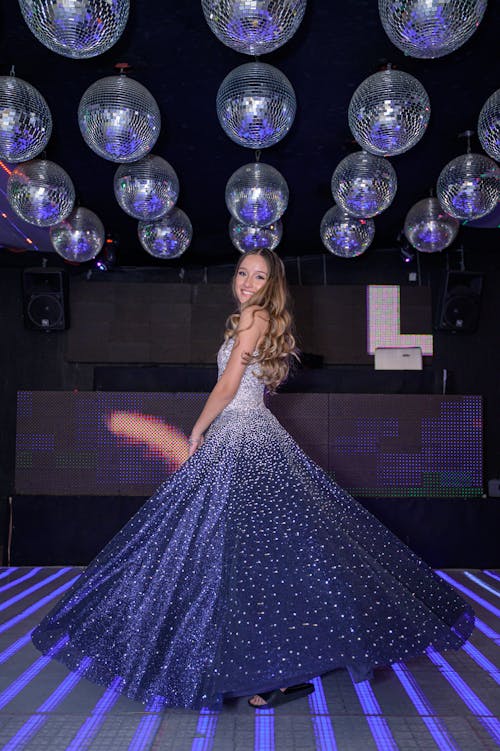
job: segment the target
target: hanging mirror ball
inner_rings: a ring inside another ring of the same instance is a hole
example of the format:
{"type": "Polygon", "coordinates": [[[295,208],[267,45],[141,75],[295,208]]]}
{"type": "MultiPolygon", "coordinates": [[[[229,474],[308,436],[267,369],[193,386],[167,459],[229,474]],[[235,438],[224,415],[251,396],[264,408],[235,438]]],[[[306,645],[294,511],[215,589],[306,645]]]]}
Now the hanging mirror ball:
{"type": "Polygon", "coordinates": [[[39,41],[51,50],[61,55],[72,58],[87,58],[100,55],[114,45],[121,35],[125,27],[129,11],[129,0],[18,0],[23,17],[30,30],[39,41]]]}
{"type": "Polygon", "coordinates": [[[410,74],[392,69],[388,69],[373,74],[363,81],[354,93],[349,105],[348,114],[349,126],[355,139],[363,149],[377,155],[395,155],[405,152],[414,146],[422,137],[427,127],[430,116],[430,100],[422,84],[410,74]]]}
{"type": "Polygon", "coordinates": [[[369,218],[381,213],[392,203],[397,189],[397,179],[395,170],[387,159],[361,151],[347,156],[339,164],[332,175],[331,188],[333,197],[338,206],[351,215],[360,218],[369,218]]]}
{"type": "Polygon", "coordinates": [[[97,81],[88,88],[81,99],[78,110],[78,121],[83,138],[89,147],[102,158],[115,162],[131,162],[139,160],[151,151],[160,133],[161,119],[159,108],[152,94],[139,82],[124,75],[106,77],[97,81]]]}
{"type": "Polygon", "coordinates": [[[227,182],[225,193],[226,204],[231,215],[239,222],[259,227],[266,227],[276,222],[283,214],[288,204],[289,192],[287,184],[281,173],[272,166],[262,163],[250,163],[236,170],[227,182]]]}
{"type": "Polygon", "coordinates": [[[253,62],[239,66],[229,73],[223,81],[218,91],[216,101],[217,114],[221,126],[230,139],[242,146],[253,149],[266,148],[280,141],[288,132],[293,122],[296,111],[296,97],[291,83],[281,71],[267,63],[253,62]]]}
{"type": "Polygon", "coordinates": [[[373,219],[361,219],[353,217],[343,211],[337,206],[333,206],[325,213],[320,226],[320,234],[323,244],[332,254],[346,258],[356,257],[361,254],[368,248],[374,237],[375,229],[373,219]]]}
{"type": "Polygon", "coordinates": [[[48,160],[35,159],[18,165],[9,177],[7,184],[7,196],[9,203],[17,215],[29,223],[37,226],[48,227],[59,223],[69,215],[73,208],[75,197],[75,192],[73,184],[69,176],[60,166],[48,160]]]}
{"type": "Polygon", "coordinates": [[[493,160],[481,154],[467,153],[452,160],[444,167],[439,176],[437,186],[437,196],[444,210],[453,217],[464,220],[471,220],[480,218],[490,213],[496,206],[500,198],[500,169],[493,160]]]}
{"type": "Polygon", "coordinates": [[[295,33],[303,18],[306,7],[306,0],[248,0],[202,0],[201,4],[205,18],[211,30],[222,43],[239,52],[256,56],[271,52],[286,43],[295,33]]]}
{"type": "Polygon", "coordinates": [[[180,208],[173,208],[169,213],[159,220],[151,222],[139,221],[138,234],[141,245],[152,256],[164,259],[172,259],[181,256],[189,246],[192,238],[193,231],[191,223],[186,214],[180,208]]]}
{"type": "Polygon", "coordinates": [[[436,58],[449,54],[465,43],[475,32],[484,14],[488,0],[404,0],[379,0],[379,11],[383,27],[393,44],[408,55],[417,58],[436,58]]]}
{"type": "Polygon", "coordinates": [[[450,246],[459,231],[460,222],[446,213],[442,208],[437,198],[431,197],[418,201],[409,211],[404,222],[404,233],[410,244],[420,252],[431,253],[441,251],[450,246]]]}
{"type": "Polygon", "coordinates": [[[74,262],[84,262],[95,258],[102,249],[105,238],[104,226],[98,216],[93,212],[83,207],[78,207],[64,220],[50,229],[50,238],[52,245],[58,254],[65,259],[74,262]]]}
{"type": "Polygon", "coordinates": [[[177,201],[179,193],[179,183],[176,173],[166,160],[158,156],[150,154],[141,160],[118,167],[114,179],[114,190],[116,199],[123,210],[134,218],[147,221],[152,221],[160,218],[170,211],[177,201]]]}
{"type": "Polygon", "coordinates": [[[44,150],[50,138],[52,130],[52,119],[50,111],[44,98],[37,89],[27,82],[14,76],[0,76],[0,158],[12,163],[24,162],[34,158],[44,150]]]}
{"type": "Polygon", "coordinates": [[[478,136],[483,148],[488,155],[495,160],[500,161],[500,89],[497,89],[488,99],[483,106],[480,113],[478,123],[478,136]]]}
{"type": "Polygon", "coordinates": [[[260,227],[243,224],[239,222],[232,217],[229,224],[229,232],[230,238],[234,246],[242,253],[254,249],[260,249],[265,248],[273,250],[278,246],[281,240],[283,231],[282,222],[279,220],[267,227],[260,227]]]}

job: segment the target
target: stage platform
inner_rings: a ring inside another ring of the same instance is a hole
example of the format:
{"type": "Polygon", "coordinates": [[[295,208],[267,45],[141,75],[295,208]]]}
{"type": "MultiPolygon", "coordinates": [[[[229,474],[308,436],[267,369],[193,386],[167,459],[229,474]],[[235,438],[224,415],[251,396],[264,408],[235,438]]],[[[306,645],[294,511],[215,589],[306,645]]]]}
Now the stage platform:
{"type": "Polygon", "coordinates": [[[431,650],[423,657],[376,671],[373,682],[354,685],[346,671],[335,671],[315,680],[316,692],[309,697],[271,710],[255,712],[244,699],[233,700],[217,712],[149,708],[90,683],[77,673],[69,673],[63,666],[40,655],[31,644],[30,632],[83,570],[75,567],[34,567],[0,568],[0,742],[2,751],[176,751],[398,751],[492,751],[500,747],[500,658],[500,571],[449,569],[437,572],[464,594],[474,608],[478,619],[471,639],[462,650],[441,655],[431,650]]]}

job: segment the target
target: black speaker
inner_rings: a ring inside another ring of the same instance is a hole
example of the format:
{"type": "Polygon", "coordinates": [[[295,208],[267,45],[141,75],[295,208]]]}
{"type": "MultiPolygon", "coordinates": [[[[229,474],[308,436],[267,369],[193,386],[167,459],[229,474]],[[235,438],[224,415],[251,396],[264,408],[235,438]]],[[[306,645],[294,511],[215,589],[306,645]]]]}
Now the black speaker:
{"type": "Polygon", "coordinates": [[[48,331],[65,330],[69,325],[68,292],[68,281],[66,271],[55,269],[31,268],[23,271],[23,306],[25,326],[30,329],[48,331]]]}
{"type": "Polygon", "coordinates": [[[448,271],[440,307],[438,314],[437,329],[445,331],[471,333],[476,331],[479,323],[480,305],[483,280],[483,273],[460,271],[448,271]]]}

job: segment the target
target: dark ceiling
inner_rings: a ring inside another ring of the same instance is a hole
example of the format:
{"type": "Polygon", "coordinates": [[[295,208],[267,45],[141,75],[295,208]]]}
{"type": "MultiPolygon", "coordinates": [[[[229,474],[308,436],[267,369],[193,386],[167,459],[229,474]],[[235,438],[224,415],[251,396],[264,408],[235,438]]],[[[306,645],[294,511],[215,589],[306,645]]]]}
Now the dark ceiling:
{"type": "MultiPolygon", "coordinates": [[[[251,59],[224,46],[210,31],[198,0],[133,0],[125,34],[111,50],[95,59],[73,60],[54,54],[37,41],[24,23],[17,2],[10,0],[0,11],[0,74],[7,75],[13,63],[18,76],[37,86],[49,104],[55,124],[45,156],[61,165],[73,179],[80,204],[94,210],[119,241],[117,264],[125,266],[206,265],[234,261],[238,256],[228,237],[229,215],[223,199],[226,182],[236,168],[253,160],[253,152],[233,143],[222,131],[215,112],[215,95],[222,80],[231,69],[251,59]],[[190,216],[194,230],[193,242],[180,261],[160,261],[149,256],[138,244],[137,222],[120,209],[113,194],[113,175],[118,166],[95,155],[84,143],[77,124],[77,108],[81,96],[91,83],[114,72],[113,64],[124,61],[133,66],[130,75],[146,86],[157,100],[162,114],[162,131],[153,152],[166,158],[178,173],[181,189],[178,205],[190,216]]],[[[356,87],[386,60],[419,78],[431,99],[431,122],[422,140],[408,152],[390,159],[398,174],[398,192],[390,209],[375,219],[376,235],[368,254],[395,244],[408,210],[418,200],[428,195],[444,165],[467,148],[457,134],[477,127],[477,118],[484,101],[499,87],[500,1],[491,0],[476,34],[456,52],[434,61],[409,58],[391,44],[380,23],[377,0],[351,0],[337,4],[329,0],[309,0],[304,21],[295,36],[284,47],[260,59],[281,69],[293,84],[298,100],[297,117],[288,135],[277,145],[264,151],[260,159],[273,165],[287,178],[291,200],[283,218],[284,235],[278,252],[287,256],[326,253],[318,235],[322,215],[334,203],[329,189],[332,172],[340,160],[354,149],[347,121],[348,104],[356,87]]],[[[22,232],[31,235],[40,251],[49,249],[46,230],[36,230],[17,221],[20,233],[9,223],[13,215],[3,195],[6,174],[0,174],[0,209],[9,216],[0,221],[0,245],[27,248],[22,232]]],[[[465,246],[494,249],[498,236],[494,219],[482,223],[484,228],[462,227],[457,241],[465,246]]],[[[473,151],[480,151],[479,141],[473,139],[473,151]]]]}

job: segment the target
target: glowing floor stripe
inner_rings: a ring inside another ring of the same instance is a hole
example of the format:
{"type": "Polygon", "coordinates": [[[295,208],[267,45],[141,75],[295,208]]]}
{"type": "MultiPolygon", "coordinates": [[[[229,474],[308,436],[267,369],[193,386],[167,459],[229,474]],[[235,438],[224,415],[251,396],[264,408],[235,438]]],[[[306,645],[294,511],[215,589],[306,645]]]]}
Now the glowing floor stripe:
{"type": "Polygon", "coordinates": [[[206,709],[202,709],[200,712],[196,730],[197,735],[203,737],[198,737],[194,739],[191,747],[191,751],[212,751],[214,744],[215,732],[219,714],[219,712],[206,709]]]}
{"type": "Polygon", "coordinates": [[[436,573],[442,578],[454,587],[471,598],[494,615],[500,618],[500,610],[483,598],[478,595],[468,588],[461,584],[443,571],[436,570],[436,573]]]}
{"type": "Polygon", "coordinates": [[[1,572],[0,575],[0,580],[7,577],[8,576],[15,571],[18,570],[18,567],[11,567],[1,572]]]}
{"type": "Polygon", "coordinates": [[[490,577],[498,581],[500,581],[500,575],[490,570],[484,570],[483,573],[484,573],[490,577]]]}
{"type": "Polygon", "coordinates": [[[404,663],[395,663],[391,666],[422,720],[426,725],[436,744],[441,751],[461,751],[454,741],[444,723],[439,717],[411,672],[404,663]]]}
{"type": "Polygon", "coordinates": [[[500,592],[496,589],[485,582],[475,575],[468,571],[464,571],[464,575],[471,580],[495,596],[500,598],[500,592]]]}
{"type": "Polygon", "coordinates": [[[50,662],[52,658],[64,645],[68,639],[67,634],[52,647],[46,655],[39,658],[26,670],[16,679],[0,693],[0,709],[2,709],[36,677],[50,662]]]}
{"type": "Polygon", "coordinates": [[[484,670],[485,670],[496,683],[500,685],[500,669],[489,660],[482,652],[469,642],[468,642],[463,645],[462,649],[484,670]]]}
{"type": "Polygon", "coordinates": [[[274,709],[270,708],[271,709],[255,710],[255,715],[254,732],[255,736],[254,741],[254,751],[274,751],[275,747],[274,734],[274,709]]]}
{"type": "Polygon", "coordinates": [[[430,647],[426,652],[429,658],[438,668],[442,676],[449,682],[452,687],[476,718],[500,746],[500,722],[441,654],[437,652],[434,648],[430,647]]]}
{"type": "Polygon", "coordinates": [[[79,574],[51,593],[45,596],[32,605],[30,606],[20,613],[4,623],[0,624],[0,634],[3,633],[38,610],[70,588],[79,577],[81,575],[79,574]]]}
{"type": "Polygon", "coordinates": [[[20,593],[0,604],[0,612],[1,612],[22,599],[37,591],[56,579],[59,578],[66,573],[71,570],[72,567],[65,567],[32,586],[25,589],[20,593]]]}
{"type": "Polygon", "coordinates": [[[88,748],[90,744],[98,732],[101,726],[105,722],[107,712],[112,708],[120,696],[117,690],[120,686],[122,682],[121,678],[117,677],[96,704],[90,715],[84,722],[71,742],[67,747],[65,751],[83,751],[88,748]]]}
{"type": "Polygon", "coordinates": [[[0,593],[8,590],[16,586],[20,583],[29,579],[36,575],[41,569],[41,567],[35,567],[30,571],[23,575],[13,580],[7,584],[0,587],[0,593]]]}
{"type": "Polygon", "coordinates": [[[128,747],[127,751],[142,751],[150,747],[151,742],[153,741],[160,726],[163,718],[162,710],[164,705],[164,701],[162,697],[157,697],[146,706],[145,710],[148,714],[144,715],[141,719],[136,730],[131,742],[128,747]]]}
{"type": "Polygon", "coordinates": [[[500,633],[495,631],[495,630],[481,620],[476,616],[475,619],[475,627],[479,630],[490,639],[494,641],[500,647],[500,633]]]}
{"type": "Polygon", "coordinates": [[[378,750],[381,751],[398,751],[399,748],[391,732],[386,719],[382,715],[382,711],[368,681],[353,684],[364,713],[371,732],[378,750]]]}
{"type": "Polygon", "coordinates": [[[322,683],[321,678],[313,678],[312,682],[315,688],[315,692],[308,696],[310,711],[316,743],[316,751],[337,751],[337,746],[322,683]]]}
{"type": "Polygon", "coordinates": [[[47,699],[36,709],[34,713],[8,742],[2,747],[2,751],[20,751],[40,730],[49,718],[49,713],[53,711],[57,706],[78,684],[92,662],[91,658],[84,658],[78,668],[67,676],[47,699]]]}
{"type": "Polygon", "coordinates": [[[26,644],[30,642],[32,630],[30,630],[24,635],[18,639],[12,644],[2,652],[0,652],[0,665],[5,662],[18,651],[23,648],[26,644]]]}

